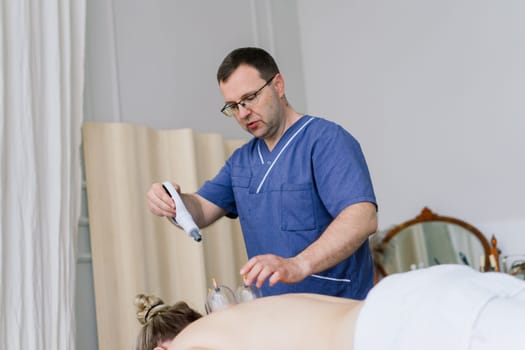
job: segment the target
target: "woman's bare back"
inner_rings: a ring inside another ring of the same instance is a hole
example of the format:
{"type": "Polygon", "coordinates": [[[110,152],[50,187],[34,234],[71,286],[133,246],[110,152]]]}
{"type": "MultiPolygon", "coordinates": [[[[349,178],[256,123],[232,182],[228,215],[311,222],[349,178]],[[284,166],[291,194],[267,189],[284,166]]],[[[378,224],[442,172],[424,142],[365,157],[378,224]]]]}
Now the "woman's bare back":
{"type": "Polygon", "coordinates": [[[269,349],[278,350],[291,350],[296,349],[307,350],[338,349],[345,350],[352,349],[353,338],[356,319],[362,302],[358,301],[311,294],[289,294],[262,298],[246,303],[240,304],[204,317],[190,325],[179,334],[171,344],[170,349],[198,349],[229,350],[265,350],[269,349]]]}

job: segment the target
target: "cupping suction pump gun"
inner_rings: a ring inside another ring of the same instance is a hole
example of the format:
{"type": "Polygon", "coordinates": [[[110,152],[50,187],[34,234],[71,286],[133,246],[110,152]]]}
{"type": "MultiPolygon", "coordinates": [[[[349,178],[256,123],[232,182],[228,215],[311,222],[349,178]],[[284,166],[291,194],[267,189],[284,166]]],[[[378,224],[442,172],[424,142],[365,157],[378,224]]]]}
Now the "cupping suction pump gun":
{"type": "Polygon", "coordinates": [[[176,210],[176,217],[168,217],[168,220],[175,225],[180,227],[191,237],[198,242],[202,241],[202,237],[197,226],[194,221],[191,215],[185,206],[180,196],[171,183],[166,181],[167,182],[163,182],[162,186],[175,202],[176,210]]]}

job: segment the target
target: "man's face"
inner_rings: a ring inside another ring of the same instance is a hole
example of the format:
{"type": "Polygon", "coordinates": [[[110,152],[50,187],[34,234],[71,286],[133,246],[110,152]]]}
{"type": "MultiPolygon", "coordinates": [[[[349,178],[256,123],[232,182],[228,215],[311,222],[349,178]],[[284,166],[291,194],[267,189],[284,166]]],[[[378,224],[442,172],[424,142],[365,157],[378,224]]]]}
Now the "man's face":
{"type": "Polygon", "coordinates": [[[267,81],[261,78],[258,71],[253,67],[246,65],[241,65],[233,72],[227,80],[220,83],[220,90],[226,103],[235,103],[242,100],[246,101],[245,106],[238,104],[238,111],[234,116],[241,127],[247,131],[255,137],[265,139],[270,139],[276,136],[284,121],[282,115],[282,107],[280,103],[280,90],[273,84],[281,79],[279,74],[266,86],[267,81]],[[260,89],[253,100],[247,101],[260,89]]]}

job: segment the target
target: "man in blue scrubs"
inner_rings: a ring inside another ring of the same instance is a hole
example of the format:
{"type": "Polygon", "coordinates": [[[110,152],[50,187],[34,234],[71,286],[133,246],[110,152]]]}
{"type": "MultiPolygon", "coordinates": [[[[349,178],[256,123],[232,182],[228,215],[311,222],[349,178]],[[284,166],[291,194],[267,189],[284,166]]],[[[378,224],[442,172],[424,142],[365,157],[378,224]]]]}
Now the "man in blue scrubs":
{"type": "MultiPolygon", "coordinates": [[[[224,216],[232,218],[239,217],[249,258],[239,273],[246,276],[247,283],[254,283],[263,290],[264,296],[294,292],[307,292],[359,299],[364,299],[373,284],[373,265],[367,238],[377,230],[376,201],[367,165],[359,144],[354,137],[340,126],[328,120],[296,112],[286,99],[284,80],[273,58],[264,50],[257,48],[241,48],[233,51],[222,61],[217,74],[220,90],[226,102],[221,112],[236,119],[240,126],[254,136],[249,142],[235,151],[215,177],[207,182],[194,194],[181,193],[182,199],[199,227],[207,226],[224,216]]],[[[176,216],[175,204],[157,182],[148,190],[148,204],[152,213],[159,216],[176,216]]]]}

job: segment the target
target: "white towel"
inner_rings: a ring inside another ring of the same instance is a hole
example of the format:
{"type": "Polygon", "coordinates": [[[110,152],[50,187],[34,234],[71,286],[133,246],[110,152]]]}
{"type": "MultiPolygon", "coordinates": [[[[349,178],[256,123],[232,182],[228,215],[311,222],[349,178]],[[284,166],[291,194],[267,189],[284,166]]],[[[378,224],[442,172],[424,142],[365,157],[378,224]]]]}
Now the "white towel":
{"type": "Polygon", "coordinates": [[[354,346],[354,350],[409,350],[413,349],[442,350],[468,349],[472,350],[491,349],[525,349],[525,341],[519,332],[514,332],[519,326],[525,325],[525,282],[511,276],[500,273],[481,273],[462,265],[440,265],[409,272],[391,275],[380,281],[370,292],[357,320],[354,346]]]}

